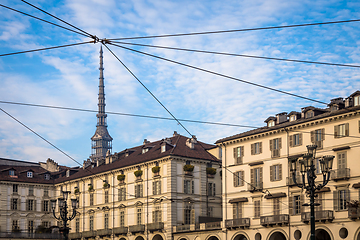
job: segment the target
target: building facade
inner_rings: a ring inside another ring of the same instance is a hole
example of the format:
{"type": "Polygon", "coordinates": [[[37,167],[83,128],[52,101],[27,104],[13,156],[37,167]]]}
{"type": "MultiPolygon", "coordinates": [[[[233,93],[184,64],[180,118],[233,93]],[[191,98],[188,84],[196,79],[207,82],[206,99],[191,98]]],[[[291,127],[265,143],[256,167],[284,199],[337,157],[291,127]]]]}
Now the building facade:
{"type": "MultiPolygon", "coordinates": [[[[322,109],[311,107],[302,108],[301,112],[279,113],[274,117],[270,117],[265,121],[267,126],[218,140],[216,144],[222,148],[223,178],[223,216],[222,231],[211,238],[215,239],[244,240],[256,239],[280,240],[291,239],[310,239],[310,208],[302,204],[310,202],[305,191],[295,186],[289,170],[288,157],[300,156],[307,152],[307,145],[318,145],[316,157],[328,155],[335,156],[330,181],[324,188],[317,192],[316,201],[318,205],[315,210],[316,226],[316,238],[328,240],[343,239],[360,240],[360,212],[358,206],[360,194],[360,170],[358,166],[360,154],[360,91],[356,92],[345,99],[339,98],[331,100],[327,108],[322,109]]],[[[323,182],[319,161],[315,160],[315,165],[318,183],[323,182]]],[[[195,239],[195,235],[184,237],[180,237],[174,239],[195,239]]],[[[296,178],[301,182],[301,175],[298,168],[296,178]]]]}

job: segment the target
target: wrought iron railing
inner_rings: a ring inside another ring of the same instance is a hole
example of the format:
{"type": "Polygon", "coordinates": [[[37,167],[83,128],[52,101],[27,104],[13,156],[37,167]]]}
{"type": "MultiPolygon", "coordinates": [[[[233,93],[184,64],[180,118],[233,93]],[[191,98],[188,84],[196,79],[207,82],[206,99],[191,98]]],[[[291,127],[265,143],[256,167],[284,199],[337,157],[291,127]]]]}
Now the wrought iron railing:
{"type": "Polygon", "coordinates": [[[205,229],[221,229],[221,222],[207,222],[209,223],[205,223],[205,229]]]}
{"type": "Polygon", "coordinates": [[[138,232],[144,232],[145,230],[145,225],[131,225],[133,226],[129,226],[129,232],[133,232],[131,233],[138,232]]]}
{"type": "Polygon", "coordinates": [[[262,216],[260,217],[260,221],[261,225],[265,226],[268,225],[277,225],[288,224],[289,222],[289,215],[287,214],[280,214],[280,215],[262,216]]]}
{"type": "Polygon", "coordinates": [[[128,227],[118,227],[113,229],[113,233],[118,235],[119,234],[126,234],[128,231],[128,227]]]}
{"type": "Polygon", "coordinates": [[[151,223],[147,224],[147,228],[149,231],[153,231],[160,230],[164,229],[164,223],[162,222],[154,222],[156,223],[151,223]]]}
{"type": "Polygon", "coordinates": [[[344,168],[342,169],[332,170],[330,175],[332,180],[336,181],[341,180],[346,180],[350,179],[350,169],[348,168],[344,168]]]}
{"type": "Polygon", "coordinates": [[[251,192],[257,191],[261,191],[263,188],[263,182],[250,182],[252,183],[248,184],[248,190],[251,192]]]}
{"type": "Polygon", "coordinates": [[[228,228],[246,227],[250,227],[250,218],[241,218],[237,219],[227,220],[225,222],[225,227],[228,228]]]}
{"type": "Polygon", "coordinates": [[[348,210],[348,217],[351,219],[355,219],[360,218],[360,206],[356,207],[349,207],[348,210]]]}
{"type": "MultiPolygon", "coordinates": [[[[332,210],[324,210],[322,211],[315,211],[315,221],[332,221],[334,218],[334,214],[332,210]]],[[[310,220],[310,212],[305,212],[301,214],[301,218],[302,222],[309,222],[310,220]]]]}
{"type": "Polygon", "coordinates": [[[62,234],[54,233],[37,233],[19,232],[0,232],[0,238],[7,239],[17,238],[20,239],[63,239],[63,235],[62,234]]]}

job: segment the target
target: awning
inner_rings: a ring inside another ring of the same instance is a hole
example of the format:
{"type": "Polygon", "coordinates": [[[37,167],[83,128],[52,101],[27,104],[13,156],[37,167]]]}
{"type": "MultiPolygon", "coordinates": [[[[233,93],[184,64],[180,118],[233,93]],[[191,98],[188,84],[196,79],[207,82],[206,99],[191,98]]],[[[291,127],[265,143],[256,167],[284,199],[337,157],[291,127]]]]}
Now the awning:
{"type": "Polygon", "coordinates": [[[244,197],[240,197],[242,198],[237,198],[229,200],[229,203],[233,203],[244,202],[248,202],[248,198],[244,197]]]}
{"type": "Polygon", "coordinates": [[[266,199],[270,199],[277,198],[285,197],[287,196],[285,192],[281,192],[279,193],[269,194],[265,196],[266,199]]]}

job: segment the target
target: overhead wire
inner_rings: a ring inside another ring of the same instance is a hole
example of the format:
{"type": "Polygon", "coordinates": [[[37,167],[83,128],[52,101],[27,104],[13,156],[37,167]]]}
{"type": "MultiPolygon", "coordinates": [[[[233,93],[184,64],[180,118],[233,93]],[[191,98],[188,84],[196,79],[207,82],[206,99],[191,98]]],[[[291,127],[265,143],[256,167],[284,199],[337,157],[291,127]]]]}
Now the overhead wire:
{"type": "Polygon", "coordinates": [[[222,52],[214,51],[201,50],[193,49],[183,48],[164,46],[155,45],[143,44],[134,43],[117,41],[112,41],[110,42],[116,43],[130,45],[147,47],[164,49],[171,50],[185,51],[190,52],[205,53],[210,54],[221,55],[239,57],[252,58],[270,60],[293,62],[301,63],[316,64],[334,66],[360,68],[360,65],[347,64],[335,63],[325,62],[313,61],[303,60],[293,59],[279,58],[271,57],[259,56],[243,54],[238,54],[222,52]]]}
{"type": "Polygon", "coordinates": [[[2,4],[0,4],[0,6],[16,12],[20,13],[29,17],[34,18],[36,19],[50,24],[64,29],[78,34],[82,35],[86,37],[90,37],[89,36],[82,33],[69,28],[67,28],[65,27],[51,22],[34,16],[18,10],[8,7],[2,4]]]}
{"type": "Polygon", "coordinates": [[[170,34],[157,35],[147,36],[129,37],[119,38],[111,38],[107,40],[129,40],[138,39],[159,38],[169,37],[190,36],[197,35],[218,34],[225,33],[242,32],[251,31],[268,30],[272,29],[293,28],[298,27],[317,26],[321,25],[338,24],[344,23],[359,22],[360,20],[360,19],[353,19],[351,20],[330,21],[328,22],[309,23],[301,24],[297,24],[278,26],[261,27],[251,28],[240,29],[226,30],[211,31],[197,32],[188,33],[170,34]]]}
{"type": "Polygon", "coordinates": [[[88,37],[94,38],[94,35],[91,34],[71,24],[66,21],[63,20],[57,17],[42,9],[24,0],[20,0],[23,2],[29,5],[50,16],[70,26],[80,31],[88,37]]]}
{"type": "Polygon", "coordinates": [[[209,70],[191,65],[180,62],[166,58],[155,55],[137,50],[109,42],[108,44],[122,48],[127,50],[145,55],[162,60],[176,64],[190,68],[194,69],[211,74],[225,78],[240,82],[251,85],[269,90],[288,95],[299,98],[318,103],[327,105],[327,103],[317,100],[306,97],[288,92],[270,87],[245,80],[233,77],[223,74],[209,70]]]}
{"type": "Polygon", "coordinates": [[[66,47],[81,45],[83,44],[94,43],[94,40],[92,41],[83,42],[79,43],[69,44],[56,46],[44,48],[30,50],[17,52],[2,54],[0,54],[0,57],[7,56],[15,55],[19,54],[35,52],[41,51],[54,49],[66,47]]]}

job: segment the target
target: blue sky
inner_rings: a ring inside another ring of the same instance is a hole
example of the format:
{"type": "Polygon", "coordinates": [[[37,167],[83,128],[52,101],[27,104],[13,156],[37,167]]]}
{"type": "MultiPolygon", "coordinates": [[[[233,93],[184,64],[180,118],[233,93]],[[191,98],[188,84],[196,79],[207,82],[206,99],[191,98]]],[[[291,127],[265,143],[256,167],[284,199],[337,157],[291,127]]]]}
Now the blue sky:
{"type": "MultiPolygon", "coordinates": [[[[358,1],[282,1],[278,0],[258,1],[142,1],[102,1],[98,0],[56,1],[35,0],[30,2],[100,38],[112,38],[261,27],[354,19],[360,18],[358,1]]],[[[264,127],[266,118],[281,112],[300,111],[301,107],[309,106],[326,107],[323,105],[259,88],[127,51],[113,46],[109,46],[119,57],[177,118],[264,127]]],[[[40,52],[10,56],[0,58],[0,100],[97,110],[99,53],[100,43],[40,52]]],[[[136,40],[131,42],[204,50],[263,56],[360,65],[359,30],[360,22],[333,25],[193,36],[136,40]]],[[[139,50],[234,77],[261,84],[325,102],[336,97],[346,97],[360,88],[359,69],[225,56],[140,47],[133,47],[139,50]]],[[[92,113],[0,104],[1,107],[81,163],[91,154],[90,137],[95,133],[96,115],[92,113]]],[[[0,54],[31,49],[88,41],[86,37],[73,33],[0,7],[0,54]]],[[[168,117],[165,111],[108,51],[104,49],[106,111],[168,117]]],[[[78,165],[0,111],[0,157],[38,162],[51,158],[61,164],[72,166],[78,165]]],[[[144,138],[151,141],[171,136],[174,130],[187,136],[186,132],[174,121],[158,120],[108,114],[109,131],[113,139],[113,153],[142,144],[144,138]]],[[[183,122],[187,129],[201,141],[212,143],[221,138],[249,130],[245,128],[199,124],[183,122]]],[[[59,24],[59,22],[20,1],[1,0],[2,4],[59,24]]]]}

